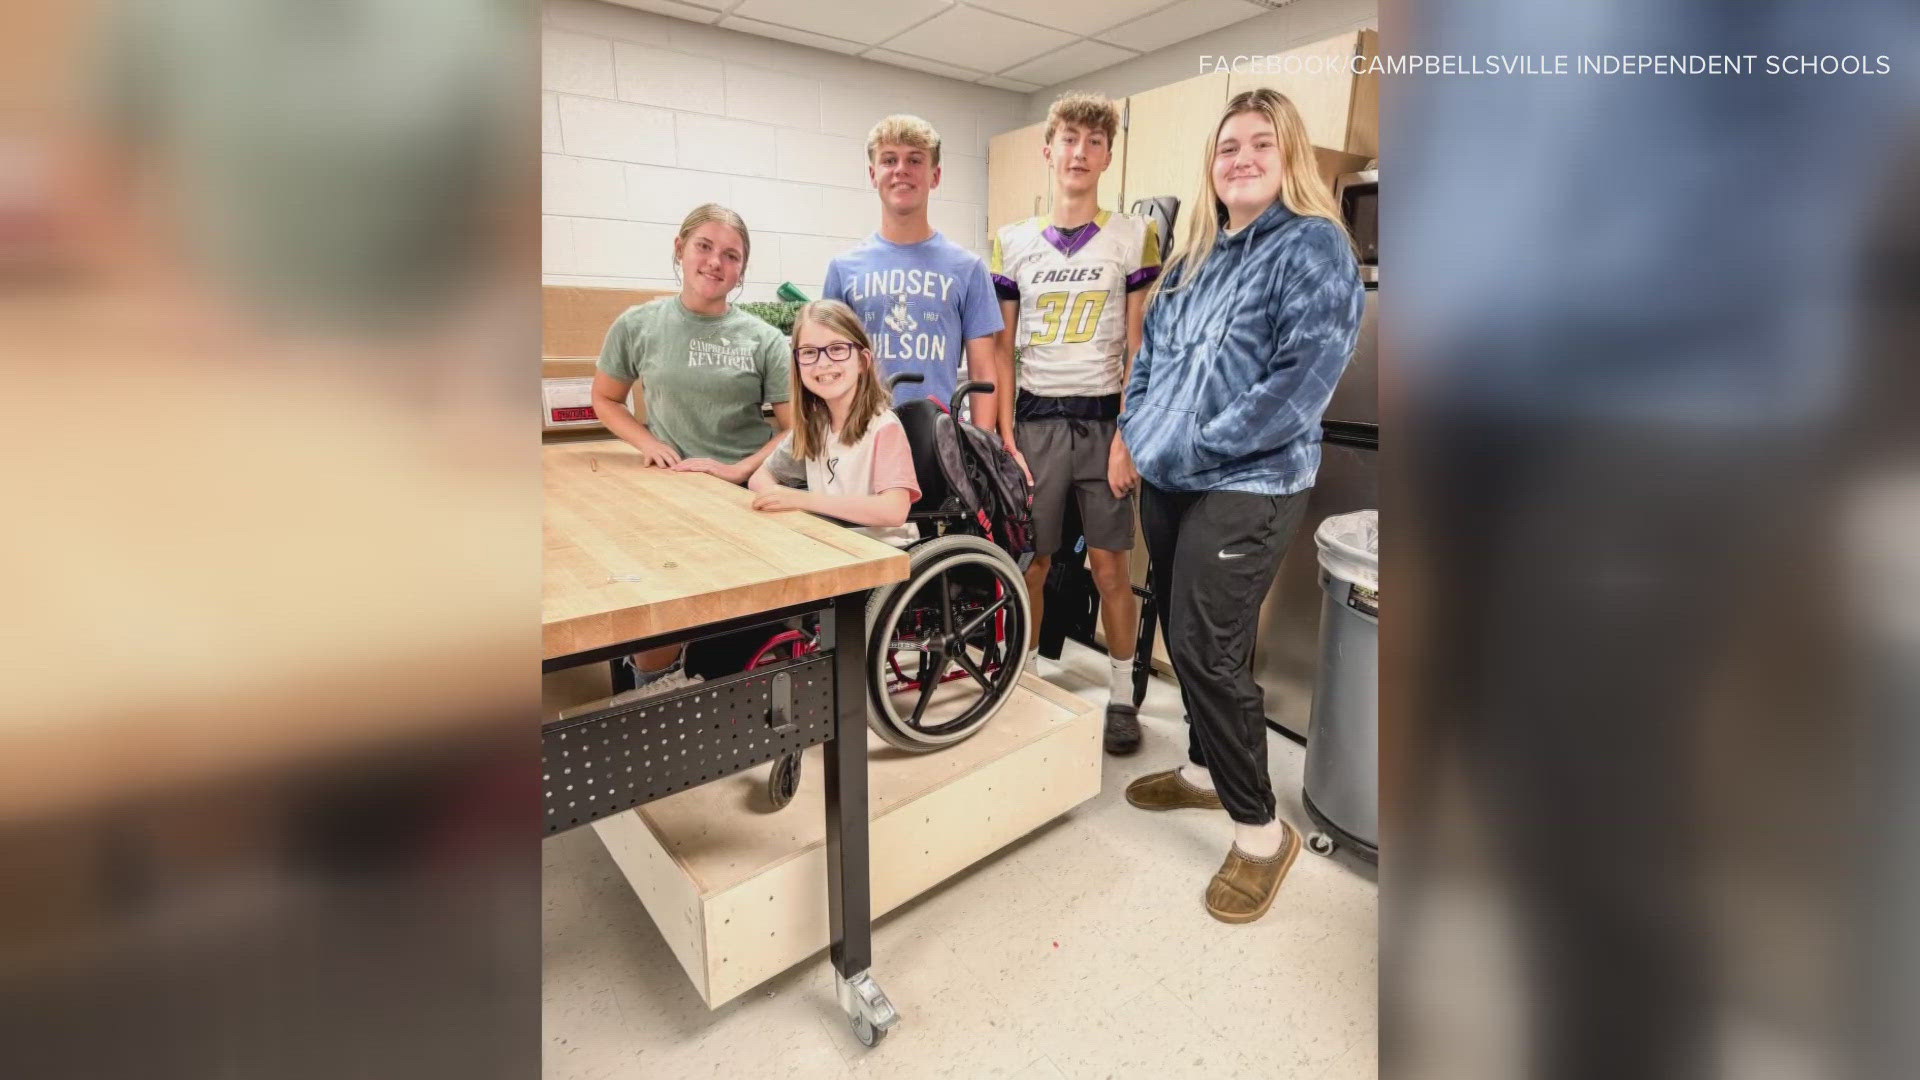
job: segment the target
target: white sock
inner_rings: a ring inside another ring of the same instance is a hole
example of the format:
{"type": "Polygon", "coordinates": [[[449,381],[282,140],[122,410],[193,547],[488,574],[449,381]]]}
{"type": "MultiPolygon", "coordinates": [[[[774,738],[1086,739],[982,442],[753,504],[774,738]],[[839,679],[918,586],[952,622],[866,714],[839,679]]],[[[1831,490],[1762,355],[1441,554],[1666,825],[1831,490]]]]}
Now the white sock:
{"type": "Polygon", "coordinates": [[[1191,763],[1187,763],[1181,766],[1179,771],[1182,779],[1192,786],[1204,791],[1215,791],[1209,770],[1191,763]]]}
{"type": "Polygon", "coordinates": [[[1024,674],[1039,677],[1039,666],[1040,655],[1036,647],[1028,652],[1024,667],[1024,674]]]}
{"type": "Polygon", "coordinates": [[[683,661],[677,660],[665,668],[652,671],[636,668],[635,672],[636,678],[635,689],[644,688],[681,670],[683,661]]]}
{"type": "Polygon", "coordinates": [[[1236,822],[1234,826],[1234,845],[1242,852],[1250,857],[1262,859],[1269,858],[1278,852],[1285,835],[1284,827],[1279,819],[1275,818],[1264,825],[1247,825],[1236,822]]]}
{"type": "Polygon", "coordinates": [[[1110,683],[1110,701],[1124,703],[1132,703],[1132,688],[1134,663],[1132,658],[1111,660],[1110,683]]]}

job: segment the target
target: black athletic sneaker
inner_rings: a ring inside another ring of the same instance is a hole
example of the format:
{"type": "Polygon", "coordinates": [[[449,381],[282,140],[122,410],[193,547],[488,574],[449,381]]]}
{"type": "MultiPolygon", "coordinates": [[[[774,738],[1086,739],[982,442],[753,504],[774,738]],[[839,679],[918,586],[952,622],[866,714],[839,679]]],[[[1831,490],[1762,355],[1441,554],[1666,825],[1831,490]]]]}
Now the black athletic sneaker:
{"type": "Polygon", "coordinates": [[[1117,755],[1131,754],[1138,750],[1141,740],[1141,730],[1138,719],[1137,707],[1130,703],[1122,702],[1111,702],[1105,711],[1104,746],[1107,753],[1117,755]]]}

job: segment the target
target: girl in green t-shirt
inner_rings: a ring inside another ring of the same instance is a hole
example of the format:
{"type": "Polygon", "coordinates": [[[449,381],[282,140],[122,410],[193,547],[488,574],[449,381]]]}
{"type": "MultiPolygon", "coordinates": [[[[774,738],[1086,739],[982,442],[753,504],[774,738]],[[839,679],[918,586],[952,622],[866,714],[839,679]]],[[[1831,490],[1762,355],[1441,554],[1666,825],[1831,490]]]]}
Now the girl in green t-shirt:
{"type": "MultiPolygon", "coordinates": [[[[741,284],[750,252],[750,235],[739,214],[711,202],[696,208],[684,219],[674,243],[674,262],[681,293],[630,308],[609,328],[592,388],[594,412],[609,430],[636,449],[647,466],[708,473],[743,485],[779,443],[791,423],[788,344],[785,334],[730,303],[730,294],[741,284]],[[762,403],[771,405],[772,423],[763,414],[762,403]],[[625,402],[638,382],[631,410],[625,402]]],[[[622,698],[665,693],[701,681],[682,670],[678,645],[633,655],[637,687],[622,698]]]]}
{"type": "Polygon", "coordinates": [[[637,449],[648,466],[707,472],[743,485],[790,425],[789,352],[785,334],[728,302],[730,293],[741,283],[750,252],[750,236],[739,214],[715,204],[703,204],[686,217],[674,242],[674,264],[682,285],[680,294],[627,309],[608,331],[592,390],[595,414],[614,434],[637,449]],[[636,382],[640,388],[631,411],[625,402],[636,382]],[[762,403],[772,405],[772,424],[763,415],[762,403]]]}

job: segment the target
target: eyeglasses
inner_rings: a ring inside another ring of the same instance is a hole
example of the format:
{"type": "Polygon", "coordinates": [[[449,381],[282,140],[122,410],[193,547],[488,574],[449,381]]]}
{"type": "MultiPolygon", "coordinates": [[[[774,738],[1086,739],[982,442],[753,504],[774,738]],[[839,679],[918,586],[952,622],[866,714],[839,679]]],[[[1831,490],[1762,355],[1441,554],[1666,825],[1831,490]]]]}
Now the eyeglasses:
{"type": "Polygon", "coordinates": [[[798,347],[793,350],[794,359],[803,366],[812,366],[823,356],[836,362],[846,362],[852,358],[856,345],[849,341],[841,340],[832,342],[823,347],[808,346],[798,347]]]}

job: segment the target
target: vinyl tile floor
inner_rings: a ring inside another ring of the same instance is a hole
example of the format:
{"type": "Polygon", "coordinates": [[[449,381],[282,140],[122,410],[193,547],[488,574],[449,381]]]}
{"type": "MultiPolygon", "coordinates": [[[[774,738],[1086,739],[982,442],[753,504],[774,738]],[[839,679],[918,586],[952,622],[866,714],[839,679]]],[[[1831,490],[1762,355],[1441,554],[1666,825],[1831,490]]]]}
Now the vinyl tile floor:
{"type": "MultiPolygon", "coordinates": [[[[1136,756],[1105,758],[1102,792],[1090,801],[882,918],[874,927],[874,974],[903,1017],[878,1048],[857,1043],[838,1008],[825,952],[713,1011],[707,1009],[593,830],[581,828],[544,842],[544,1076],[550,1080],[689,1077],[964,1078],[1255,1077],[1343,1080],[1376,1076],[1377,890],[1373,868],[1338,851],[1331,859],[1302,851],[1270,913],[1250,926],[1227,926],[1207,916],[1200,897],[1232,840],[1224,814],[1191,811],[1151,815],[1126,805],[1122,792],[1131,778],[1184,761],[1186,736],[1177,686],[1156,675],[1141,708],[1145,744],[1136,756]]],[[[1069,642],[1060,662],[1041,661],[1041,676],[1091,702],[1105,702],[1106,656],[1069,642]]],[[[1299,800],[1305,749],[1270,730],[1269,759],[1282,814],[1304,833],[1312,829],[1299,800]]]]}

